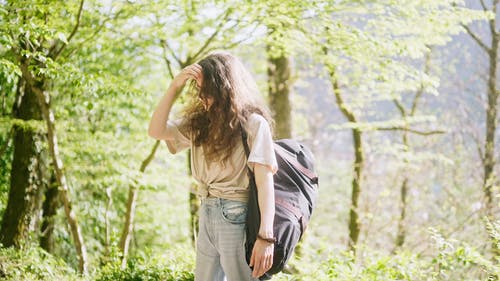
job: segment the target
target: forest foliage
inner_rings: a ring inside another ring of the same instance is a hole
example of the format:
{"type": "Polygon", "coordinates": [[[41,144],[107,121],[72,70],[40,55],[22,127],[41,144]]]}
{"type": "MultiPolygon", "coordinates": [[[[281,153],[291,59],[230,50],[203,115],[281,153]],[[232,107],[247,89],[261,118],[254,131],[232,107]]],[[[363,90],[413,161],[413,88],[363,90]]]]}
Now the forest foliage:
{"type": "MultiPolygon", "coordinates": [[[[496,129],[500,74],[497,70],[500,35],[499,0],[422,0],[304,1],[300,0],[236,1],[176,0],[172,1],[24,0],[0,0],[0,212],[2,219],[0,242],[10,247],[0,247],[0,279],[19,280],[193,280],[194,256],[192,229],[193,204],[189,200],[194,184],[188,173],[187,154],[169,155],[165,146],[147,137],[147,125],[153,109],[177,71],[216,50],[228,50],[240,57],[255,76],[264,97],[271,99],[270,81],[289,84],[291,91],[286,97],[278,96],[278,103],[290,99],[292,136],[308,144],[316,155],[316,165],[320,178],[320,197],[310,225],[288,269],[275,280],[498,280],[500,273],[500,198],[498,133],[496,129]],[[271,77],[269,67],[287,67],[290,76],[271,77]],[[477,63],[477,67],[467,67],[463,62],[477,63]],[[469,77],[480,77],[466,84],[464,80],[469,77]]],[[[274,112],[276,120],[284,113],[274,112]]]]}

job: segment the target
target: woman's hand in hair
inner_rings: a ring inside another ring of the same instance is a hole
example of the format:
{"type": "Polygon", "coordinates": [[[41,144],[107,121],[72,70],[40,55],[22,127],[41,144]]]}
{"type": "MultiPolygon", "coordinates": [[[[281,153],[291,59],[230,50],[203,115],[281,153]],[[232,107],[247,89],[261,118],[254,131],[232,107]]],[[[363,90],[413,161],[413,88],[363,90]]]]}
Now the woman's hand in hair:
{"type": "Polygon", "coordinates": [[[182,69],[180,73],[175,76],[172,82],[172,85],[178,89],[180,89],[185,86],[186,82],[191,79],[195,80],[198,87],[200,87],[202,83],[203,78],[202,73],[202,68],[199,64],[195,63],[188,66],[182,69]]]}
{"type": "Polygon", "coordinates": [[[158,140],[168,140],[173,138],[172,130],[168,130],[166,125],[170,114],[171,109],[177,95],[181,90],[189,79],[194,79],[199,86],[201,86],[202,80],[202,67],[198,64],[193,64],[186,67],[178,74],[174,78],[169,87],[154,111],[148,129],[148,134],[152,137],[158,140]]]}

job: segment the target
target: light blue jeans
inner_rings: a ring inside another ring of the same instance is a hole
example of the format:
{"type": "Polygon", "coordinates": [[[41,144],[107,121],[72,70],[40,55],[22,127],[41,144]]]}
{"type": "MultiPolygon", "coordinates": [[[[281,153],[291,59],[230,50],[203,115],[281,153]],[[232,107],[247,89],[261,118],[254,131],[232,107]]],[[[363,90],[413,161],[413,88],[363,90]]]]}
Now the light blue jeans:
{"type": "Polygon", "coordinates": [[[254,281],[259,280],[251,277],[251,270],[246,261],[245,254],[245,224],[247,212],[247,203],[219,198],[208,197],[202,200],[199,215],[199,230],[197,244],[196,266],[195,273],[195,281],[254,281]]]}

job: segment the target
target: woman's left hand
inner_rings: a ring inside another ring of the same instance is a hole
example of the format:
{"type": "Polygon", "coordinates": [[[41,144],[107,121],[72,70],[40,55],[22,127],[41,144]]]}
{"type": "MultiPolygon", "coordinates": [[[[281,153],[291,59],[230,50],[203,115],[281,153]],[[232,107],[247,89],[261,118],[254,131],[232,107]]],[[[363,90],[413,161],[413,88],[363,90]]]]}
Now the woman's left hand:
{"type": "Polygon", "coordinates": [[[252,276],[256,278],[260,277],[270,269],[273,263],[274,244],[265,241],[260,239],[257,239],[254,245],[250,261],[250,265],[253,269],[252,276]]]}

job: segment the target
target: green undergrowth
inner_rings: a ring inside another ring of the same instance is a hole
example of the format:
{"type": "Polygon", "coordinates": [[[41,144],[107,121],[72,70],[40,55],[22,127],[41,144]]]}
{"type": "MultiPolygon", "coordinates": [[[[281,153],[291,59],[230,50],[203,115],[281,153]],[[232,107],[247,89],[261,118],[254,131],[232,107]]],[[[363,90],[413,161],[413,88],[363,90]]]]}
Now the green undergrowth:
{"type": "MultiPolygon", "coordinates": [[[[302,246],[302,256],[294,256],[286,272],[274,276],[273,281],[328,281],[332,280],[339,281],[412,281],[465,280],[469,281],[484,280],[499,280],[500,272],[500,260],[467,244],[463,242],[443,238],[436,230],[430,230],[430,249],[424,253],[416,253],[403,250],[392,254],[382,252],[362,246],[358,247],[358,255],[356,259],[351,252],[339,251],[324,252],[302,246]]],[[[15,280],[108,281],[194,281],[194,252],[189,245],[178,245],[161,252],[145,251],[129,259],[125,267],[121,267],[121,263],[117,256],[108,258],[106,262],[93,269],[88,276],[82,276],[62,260],[38,248],[31,248],[26,250],[0,249],[0,280],[15,280]]],[[[496,235],[498,229],[496,224],[489,230],[496,235]]]]}
{"type": "Polygon", "coordinates": [[[101,271],[95,280],[98,281],[170,281],[194,281],[194,274],[192,271],[179,269],[175,269],[175,267],[156,262],[146,261],[142,259],[137,259],[135,258],[128,261],[125,268],[121,268],[120,264],[117,263],[109,264],[103,267],[101,271]]]}
{"type": "MultiPolygon", "coordinates": [[[[315,253],[309,253],[303,257],[299,257],[292,261],[292,265],[301,272],[296,277],[281,280],[296,280],[307,281],[320,280],[351,281],[355,280],[368,281],[445,281],[452,280],[457,281],[500,280],[500,257],[493,255],[491,249],[478,249],[465,242],[452,239],[446,239],[436,229],[429,229],[428,244],[426,251],[416,252],[401,250],[391,253],[381,251],[360,245],[357,249],[358,253],[356,257],[350,252],[338,251],[334,253],[329,251],[323,259],[318,261],[319,251],[315,253]]],[[[489,232],[492,237],[498,237],[498,223],[490,225],[489,232]]]]}
{"type": "Polygon", "coordinates": [[[112,258],[104,265],[103,265],[95,275],[94,281],[190,281],[194,280],[194,252],[191,246],[183,243],[179,243],[167,248],[163,251],[155,252],[150,249],[146,249],[128,260],[125,267],[121,267],[121,260],[119,257],[119,252],[115,251],[112,258]]]}
{"type": "Polygon", "coordinates": [[[82,280],[87,280],[78,275],[76,270],[68,266],[63,260],[56,257],[39,248],[33,247],[25,250],[17,250],[13,248],[0,248],[0,280],[13,281],[52,280],[61,280],[65,281],[82,280]]]}

